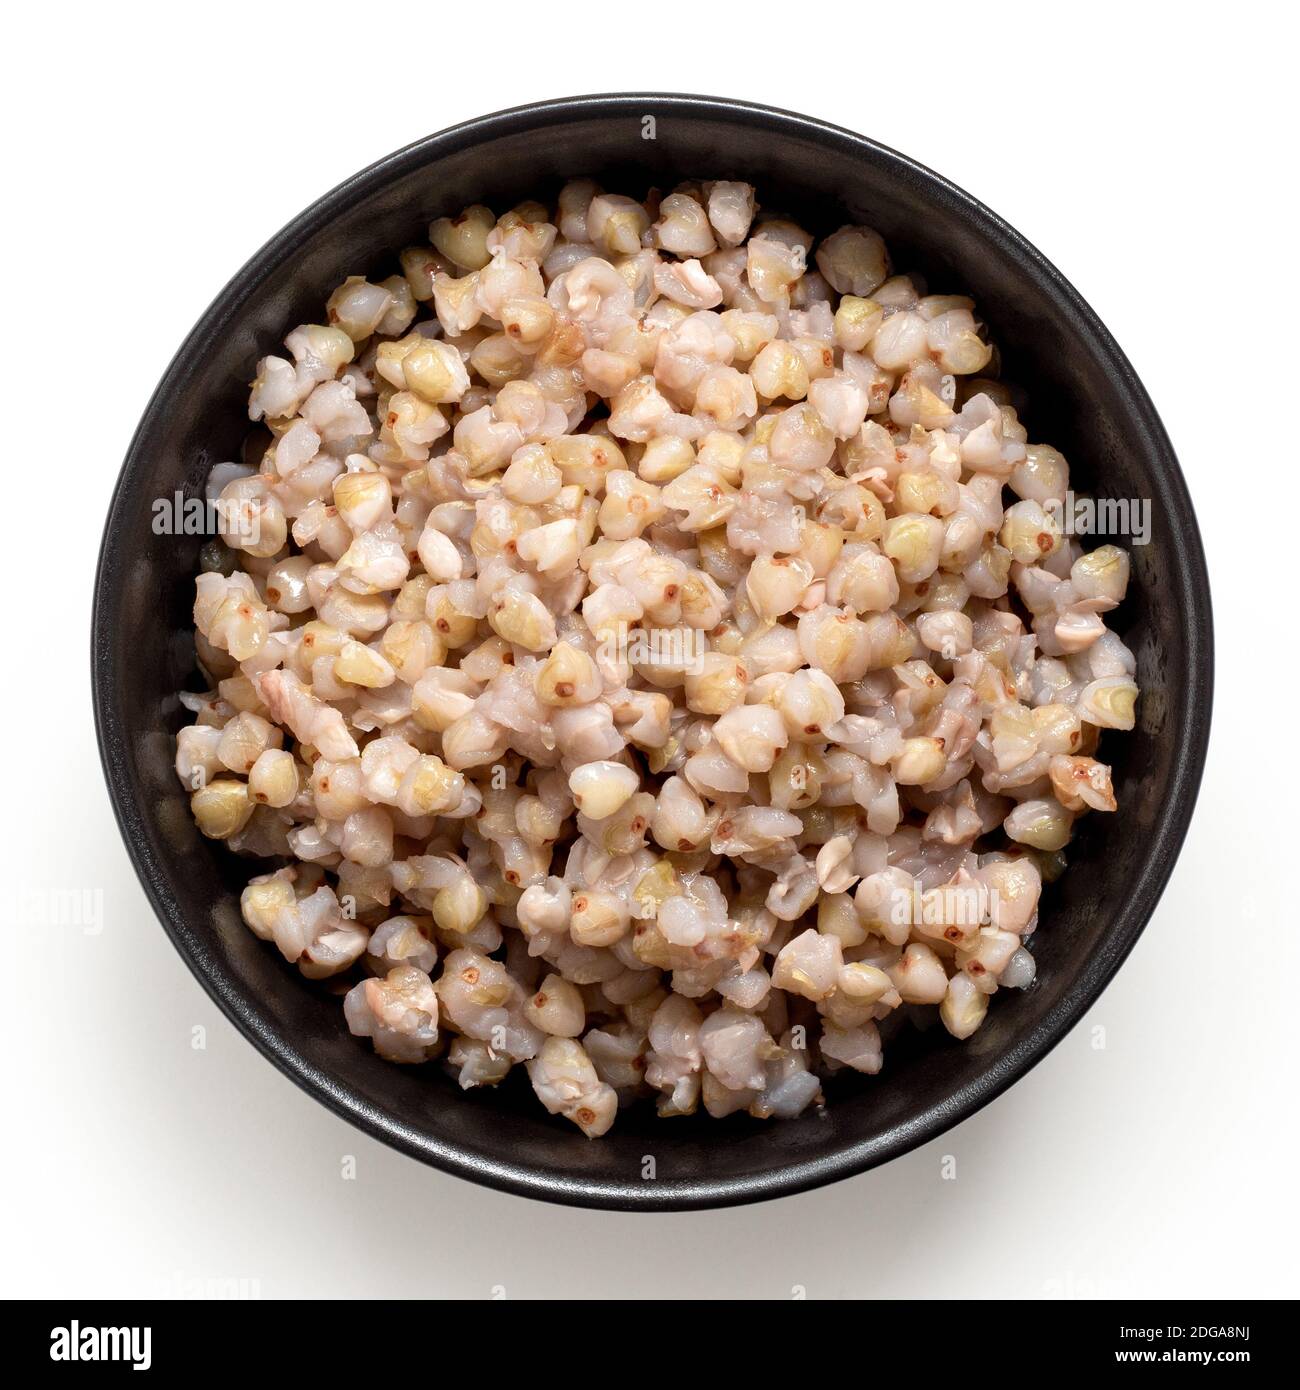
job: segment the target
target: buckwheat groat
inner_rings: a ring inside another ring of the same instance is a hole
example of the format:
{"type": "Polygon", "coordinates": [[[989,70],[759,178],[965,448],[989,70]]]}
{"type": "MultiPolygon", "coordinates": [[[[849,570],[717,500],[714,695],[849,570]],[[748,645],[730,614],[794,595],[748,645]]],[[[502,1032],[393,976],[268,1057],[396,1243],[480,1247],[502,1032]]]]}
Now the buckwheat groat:
{"type": "Polygon", "coordinates": [[[672,1115],[791,1117],[818,1103],[833,1073],[879,1073],[890,1036],[912,1010],[929,1010],[957,1040],[978,1030],[998,989],[1030,987],[1041,884],[1060,873],[1077,818],[1117,808],[1100,732],[1135,727],[1136,659],[1105,623],[1129,584],[1129,557],[1111,543],[1086,552],[1061,526],[1070,469],[1058,449],[1028,440],[972,302],[893,272],[883,239],[867,226],[830,227],[820,241],[736,180],[689,183],[641,201],[576,179],[550,208],[529,201],[501,215],[478,205],[441,217],[374,282],[353,274],[256,369],[245,458],[211,470],[222,538],[204,548],[193,613],[206,691],[181,696],[195,722],[178,733],[176,767],[201,833],[273,864],[240,898],[246,924],[310,979],[341,976],[345,1025],[392,1063],[438,1062],[466,1089],[523,1073],[545,1109],[597,1138],[638,1099],[672,1115]]]}

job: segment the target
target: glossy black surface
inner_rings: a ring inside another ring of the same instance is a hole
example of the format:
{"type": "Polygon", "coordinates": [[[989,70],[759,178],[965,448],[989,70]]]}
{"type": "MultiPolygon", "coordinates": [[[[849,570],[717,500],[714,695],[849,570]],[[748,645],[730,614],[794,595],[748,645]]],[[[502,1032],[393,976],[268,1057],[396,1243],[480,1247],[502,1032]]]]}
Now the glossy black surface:
{"type": "Polygon", "coordinates": [[[637,95],[581,98],[500,113],[438,134],[389,157],[336,188],[275,237],[237,274],[183,344],[144,414],[115,491],[100,561],[92,634],[94,696],[104,767],[121,829],[144,887],[172,941],[211,996],[271,1061],[335,1111],[388,1143],[452,1173],[522,1194],[593,1206],[663,1210],[760,1200],[838,1179],[899,1155],[974,1112],[1042,1058],[1098,995],[1144,928],[1171,870],[1192,811],[1208,734],[1212,670],[1211,614],[1204,559],[1184,481],[1155,410],[1124,356],[1072,286],[1021,237],[966,194],[913,162],[854,134],[785,112],[708,98],[637,95]],[[1120,816],[1088,818],[1071,854],[1072,870],[1048,894],[1034,947],[1040,978],[1030,991],[999,994],[982,1029],[963,1045],[936,1028],[892,1043],[882,1075],[837,1083],[829,1109],[788,1123],[656,1118],[648,1105],[622,1115],[610,1136],[592,1143],[564,1121],[548,1117],[522,1085],[463,1095],[435,1066],[414,1070],[385,1064],[346,1032],[338,999],[308,984],[240,923],[236,898],[247,869],[197,833],[172,768],[174,730],[186,721],[174,693],[194,681],[190,610],[198,542],[153,535],[151,502],[180,488],[197,495],[210,464],[238,455],[253,364],[300,321],[318,321],[324,299],[346,273],[395,271],[394,250],[423,239],[430,219],[479,201],[500,210],[583,174],[635,195],[688,178],[741,178],[756,184],[765,207],[786,209],[818,235],[859,220],[883,232],[899,269],[923,273],[932,291],[970,292],[1003,352],[1005,377],[1027,389],[1029,434],[1067,452],[1074,487],[1152,500],[1153,543],[1134,550],[1131,594],[1114,623],[1139,655],[1139,730],[1102,745],[1115,762],[1120,816]],[[644,1155],[656,1157],[656,1180],[641,1179],[644,1155]]]}

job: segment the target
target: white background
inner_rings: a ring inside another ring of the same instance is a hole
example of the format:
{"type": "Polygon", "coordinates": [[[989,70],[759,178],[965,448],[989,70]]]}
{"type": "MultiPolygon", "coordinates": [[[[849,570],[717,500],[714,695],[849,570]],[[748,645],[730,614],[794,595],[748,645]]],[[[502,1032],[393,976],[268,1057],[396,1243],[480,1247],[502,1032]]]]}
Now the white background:
{"type": "Polygon", "coordinates": [[[30,7],[5,20],[4,400],[3,707],[4,1098],[0,1182],[6,1201],[3,1294],[187,1295],[235,1287],[264,1296],[683,1296],[826,1297],[1295,1296],[1297,935],[1294,788],[1296,446],[1293,22],[1279,6],[934,5],[888,12],[881,6],[730,5],[573,11],[494,4],[443,35],[440,9],[225,3],[215,6],[30,7]],[[817,1192],[747,1209],[652,1217],[566,1210],[484,1191],[420,1166],[353,1131],[274,1072],[211,1006],[150,915],[112,821],[92,737],[86,644],[92,571],[105,507],[132,429],[172,351],[230,274],[279,226],[349,173],[412,139],[483,112],[544,97],[614,89],[698,91],[780,104],[865,132],[944,173],[1004,215],[1069,276],[1123,344],[1165,418],[1196,502],[1212,567],[1218,644],[1215,734],[1196,818],[1172,883],[1139,946],[1092,1013],[1027,1080],[954,1132],[880,1170],[817,1192]],[[72,886],[103,890],[103,934],[32,927],[24,896],[72,886]],[[956,1156],[957,1180],[941,1180],[943,1155],[956,1156]],[[356,1155],[356,1180],[339,1177],[344,1154],[356,1155]],[[206,1051],[190,1048],[193,1026],[207,1028],[206,1051]]]}

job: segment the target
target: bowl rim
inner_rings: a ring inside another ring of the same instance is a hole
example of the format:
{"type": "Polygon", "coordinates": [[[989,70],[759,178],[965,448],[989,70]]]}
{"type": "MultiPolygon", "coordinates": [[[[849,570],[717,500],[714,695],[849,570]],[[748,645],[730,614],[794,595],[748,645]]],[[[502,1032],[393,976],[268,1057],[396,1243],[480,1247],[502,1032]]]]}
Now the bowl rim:
{"type": "Polygon", "coordinates": [[[112,494],[97,559],[91,628],[92,695],[98,748],[113,811],[136,876],[171,942],[213,1002],[256,1048],[297,1085],[366,1134],[445,1172],[515,1195],[588,1208],[653,1211],[722,1207],[791,1195],[866,1171],[938,1137],[1001,1095],[1070,1032],[1103,991],[1140,937],[1168,881],[1194,811],[1210,729],[1213,686],[1212,608],[1205,556],[1189,493],[1163,423],[1131,364],[1089,304],[1045,256],[997,214],[945,177],[871,138],[812,117],[753,102],[694,94],[627,92],[556,98],[499,110],[421,138],[377,160],[325,193],[268,240],[228,281],[186,337],[165,370],[134,432],[112,494]],[[119,537],[129,534],[124,507],[128,481],[173,392],[200,346],[237,318],[254,289],[349,204],[435,160],[496,138],[580,119],[644,117],[705,118],[751,129],[773,130],[896,167],[907,179],[957,209],[1044,284],[1080,338],[1115,377],[1170,495],[1176,592],[1188,667],[1203,683],[1173,759],[1169,795],[1126,905],[1047,1014],[975,1079],[890,1131],[772,1170],[735,1178],[693,1177],[660,1184],[557,1175],[505,1157],[469,1153],[382,1112],[316,1064],[260,1015],[216,956],[200,960],[182,930],[183,918],[164,869],[144,852],[142,815],[124,774],[128,746],[109,658],[119,639],[107,615],[119,537]]]}

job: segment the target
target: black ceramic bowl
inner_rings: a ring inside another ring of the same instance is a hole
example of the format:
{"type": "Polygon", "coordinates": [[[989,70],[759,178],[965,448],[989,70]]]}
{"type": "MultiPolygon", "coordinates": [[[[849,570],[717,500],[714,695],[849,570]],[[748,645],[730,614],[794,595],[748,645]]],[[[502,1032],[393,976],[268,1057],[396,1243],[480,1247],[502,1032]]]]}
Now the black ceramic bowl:
{"type": "Polygon", "coordinates": [[[1023,238],[970,196],[917,164],[864,138],[795,114],[700,96],[620,95],[555,101],[489,116],[420,141],[347,180],[274,237],[230,282],[181,347],[148,406],[121,471],[100,555],[93,623],[93,684],[100,745],[114,808],[141,882],[172,941],[214,1001],[273,1063],[332,1110],[389,1144],[447,1171],[506,1190],[562,1202],[627,1209],[680,1209],[761,1200],[846,1177],[906,1152],[976,1111],[1039,1061],[1095,1000],[1135,942],[1167,881],[1192,812],[1208,735],[1212,668],[1211,612],[1204,558],[1184,480],[1152,403],[1111,336],[1068,282],[1023,238]],[[180,489],[198,495],[210,465],[238,455],[253,364],[298,323],[318,319],[323,301],[346,273],[393,273],[395,250],[423,239],[430,219],[479,201],[501,210],[528,196],[547,196],[574,175],[637,194],[688,178],[731,177],[755,183],[765,206],[784,208],[820,236],[849,221],[878,227],[901,270],[920,271],[934,290],[972,293],[1003,352],[1004,377],[1027,390],[1030,437],[1058,443],[1071,459],[1074,487],[1152,502],[1152,543],[1133,550],[1134,578],[1117,626],[1139,657],[1139,728],[1129,737],[1110,737],[1121,814],[1087,818],[1070,854],[1072,869],[1049,890],[1034,947],[1040,975],[1029,991],[999,994],[978,1034],[959,1045],[940,1029],[906,1034],[891,1045],[883,1074],[835,1085],[828,1109],[788,1122],[656,1118],[651,1106],[635,1106],[597,1143],[544,1112],[520,1079],[497,1090],[463,1094],[437,1069],[388,1065],[347,1032],[338,1000],[309,985],[240,923],[237,895],[249,868],[197,833],[172,768],[174,730],[187,721],[175,693],[193,681],[191,610],[198,541],[153,535],[151,503],[180,489]],[[645,1155],[656,1158],[654,1180],[643,1178],[645,1155]]]}

